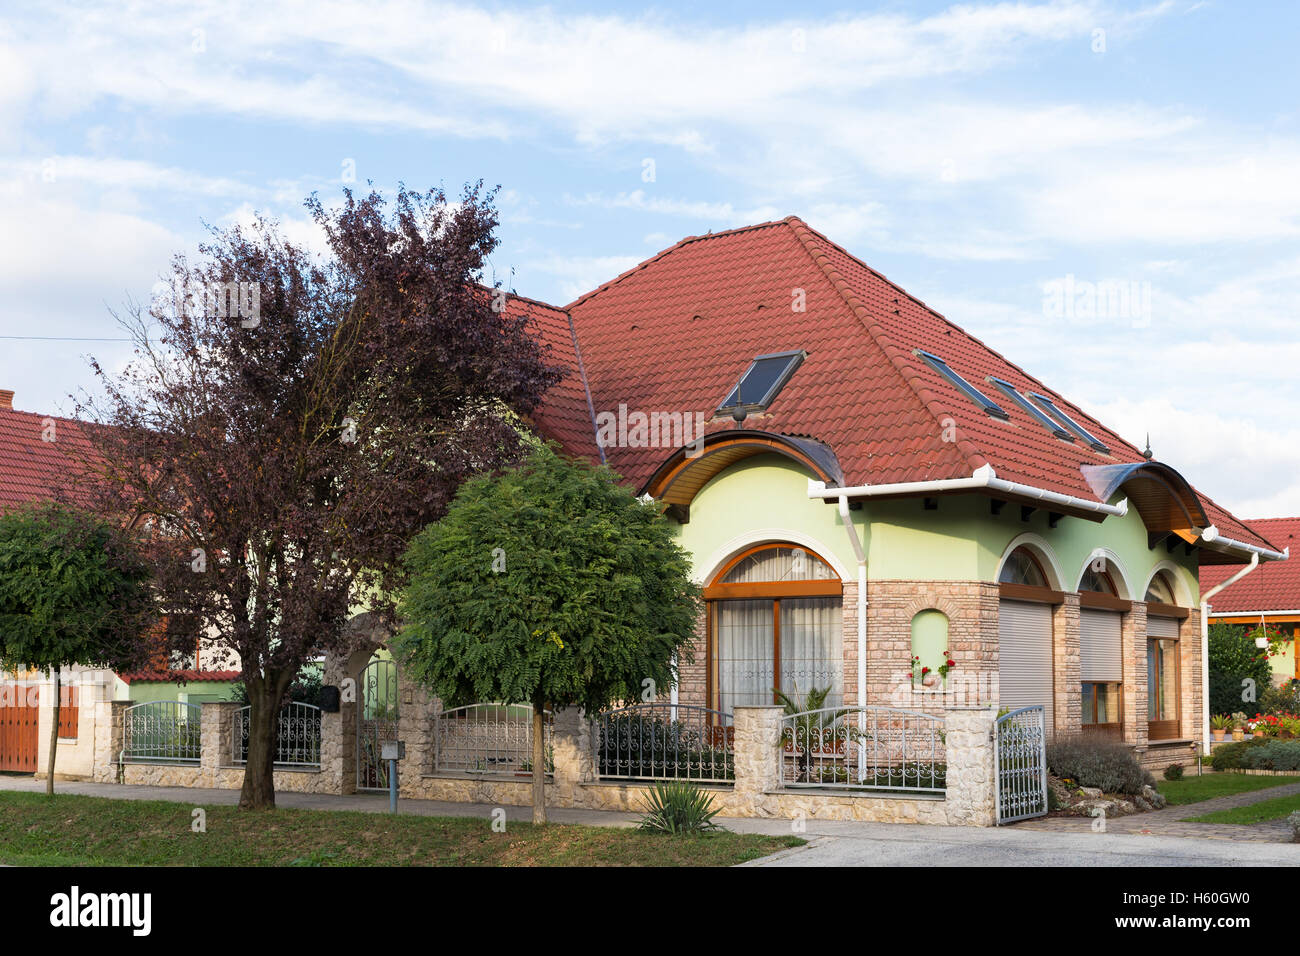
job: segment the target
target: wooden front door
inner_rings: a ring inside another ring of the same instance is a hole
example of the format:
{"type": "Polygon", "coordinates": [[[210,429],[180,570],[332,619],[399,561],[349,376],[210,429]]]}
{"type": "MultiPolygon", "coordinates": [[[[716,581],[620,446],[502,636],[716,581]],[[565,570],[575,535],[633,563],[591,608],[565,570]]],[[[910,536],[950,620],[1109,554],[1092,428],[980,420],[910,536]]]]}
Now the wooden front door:
{"type": "Polygon", "coordinates": [[[33,773],[37,766],[38,740],[38,688],[16,683],[2,683],[0,687],[0,771],[11,771],[33,773]]]}

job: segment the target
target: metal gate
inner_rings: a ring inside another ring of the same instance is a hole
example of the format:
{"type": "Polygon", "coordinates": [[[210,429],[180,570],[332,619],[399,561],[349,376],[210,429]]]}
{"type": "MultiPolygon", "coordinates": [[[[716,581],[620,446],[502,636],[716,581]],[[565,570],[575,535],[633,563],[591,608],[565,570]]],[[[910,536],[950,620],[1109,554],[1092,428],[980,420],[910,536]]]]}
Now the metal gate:
{"type": "Polygon", "coordinates": [[[358,685],[356,766],[357,770],[357,791],[388,790],[388,768],[381,758],[382,743],[398,739],[398,692],[396,663],[392,660],[374,657],[362,672],[358,685]]]}
{"type": "Polygon", "coordinates": [[[997,817],[997,825],[1047,814],[1047,767],[1046,763],[1044,709],[1041,705],[1019,708],[998,718],[995,724],[994,747],[997,817]]]}
{"type": "Polygon", "coordinates": [[[32,773],[37,769],[38,739],[38,707],[39,687],[22,682],[0,683],[0,771],[32,773]]]}

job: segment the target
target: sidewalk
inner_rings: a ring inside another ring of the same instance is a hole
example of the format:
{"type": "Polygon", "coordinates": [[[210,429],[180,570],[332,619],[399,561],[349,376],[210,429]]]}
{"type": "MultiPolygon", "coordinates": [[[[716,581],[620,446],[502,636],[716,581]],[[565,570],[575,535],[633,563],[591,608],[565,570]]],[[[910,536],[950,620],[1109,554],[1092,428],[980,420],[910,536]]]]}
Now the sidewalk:
{"type": "MultiPolygon", "coordinates": [[[[1290,828],[1283,819],[1248,825],[1180,822],[1185,819],[1204,815],[1216,811],[1246,806],[1263,801],[1300,794],[1300,784],[1288,784],[1209,799],[1191,804],[1167,807],[1161,810],[1108,819],[1105,824],[1107,833],[1172,836],[1244,842],[1290,843],[1290,828]]],[[[1078,833],[1092,830],[1093,820],[1085,817],[1053,817],[1024,821],[1015,825],[1017,829],[1078,833]]]]}
{"type": "MultiPolygon", "coordinates": [[[[953,827],[809,820],[804,830],[796,832],[810,844],[743,865],[750,866],[1112,866],[1293,866],[1300,862],[1300,845],[1120,833],[1064,832],[1018,826],[998,828],[953,827]]],[[[154,787],[57,781],[56,792],[118,799],[163,800],[195,805],[232,805],[238,802],[238,791],[154,787]]],[[[369,794],[350,796],[278,793],[277,806],[285,808],[387,813],[387,796],[369,794]]],[[[408,814],[488,818],[494,808],[484,805],[401,799],[398,812],[408,814]]],[[[638,820],[635,814],[554,808],[547,811],[551,822],[605,826],[633,826],[638,820]]],[[[718,818],[720,823],[737,832],[784,834],[795,832],[792,821],[785,819],[718,818]]],[[[43,783],[26,778],[0,777],[0,790],[43,791],[43,783]]],[[[508,820],[530,821],[531,807],[505,807],[508,820]]]]}

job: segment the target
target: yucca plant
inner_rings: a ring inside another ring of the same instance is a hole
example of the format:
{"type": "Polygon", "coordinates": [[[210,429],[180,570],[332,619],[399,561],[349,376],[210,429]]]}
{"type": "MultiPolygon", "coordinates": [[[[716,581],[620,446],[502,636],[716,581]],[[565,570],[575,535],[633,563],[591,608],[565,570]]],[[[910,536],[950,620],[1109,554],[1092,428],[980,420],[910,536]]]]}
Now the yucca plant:
{"type": "Polygon", "coordinates": [[[693,835],[721,829],[712,819],[720,811],[712,806],[712,797],[694,783],[679,781],[656,783],[649,792],[647,799],[647,811],[640,824],[639,829],[673,835],[693,835]]]}

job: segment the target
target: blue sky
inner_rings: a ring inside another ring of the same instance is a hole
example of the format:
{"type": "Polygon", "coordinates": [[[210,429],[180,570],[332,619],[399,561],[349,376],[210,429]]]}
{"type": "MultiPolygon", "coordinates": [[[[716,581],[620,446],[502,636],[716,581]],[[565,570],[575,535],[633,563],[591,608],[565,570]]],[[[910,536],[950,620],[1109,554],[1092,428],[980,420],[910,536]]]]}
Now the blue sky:
{"type": "MultiPolygon", "coordinates": [[[[1242,517],[1300,514],[1300,335],[1300,112],[1294,39],[1300,32],[1300,7],[1220,2],[806,5],[743,3],[630,6],[313,2],[309,3],[91,3],[15,5],[0,15],[0,335],[106,337],[120,335],[108,310],[147,296],[174,252],[193,248],[207,223],[225,225],[267,210],[303,241],[317,242],[300,202],[313,189],[334,200],[353,162],[357,186],[500,184],[501,246],[492,258],[496,276],[522,294],[561,304],[684,236],[795,214],[1140,444],[1149,430],[1155,453],[1242,517]],[[1132,291],[1130,304],[1054,311],[1047,302],[1065,284],[1132,291]]],[[[70,410],[69,394],[91,384],[85,354],[121,366],[126,350],[115,342],[31,341],[0,338],[0,387],[15,389],[20,409],[70,410]]]]}

